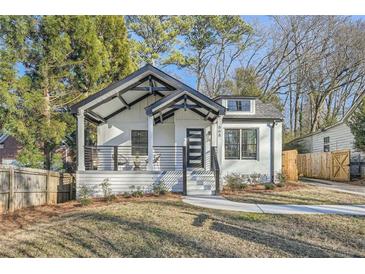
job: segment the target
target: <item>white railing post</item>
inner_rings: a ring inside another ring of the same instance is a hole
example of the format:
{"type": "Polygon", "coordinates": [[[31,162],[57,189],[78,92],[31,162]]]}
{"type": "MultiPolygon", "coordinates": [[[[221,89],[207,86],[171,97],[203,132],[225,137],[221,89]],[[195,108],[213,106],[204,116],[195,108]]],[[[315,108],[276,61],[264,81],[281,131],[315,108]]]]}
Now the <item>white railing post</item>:
{"type": "Polygon", "coordinates": [[[84,171],[85,169],[85,159],[84,155],[85,151],[85,126],[84,111],[80,109],[77,115],[77,155],[78,171],[84,171]]]}
{"type": "Polygon", "coordinates": [[[152,115],[149,115],[148,118],[148,168],[149,170],[153,170],[153,135],[154,119],[152,115]]]}
{"type": "Polygon", "coordinates": [[[222,125],[223,119],[223,115],[219,115],[217,119],[217,144],[216,142],[217,148],[217,158],[219,165],[222,165],[223,153],[223,145],[224,131],[222,125]]]}

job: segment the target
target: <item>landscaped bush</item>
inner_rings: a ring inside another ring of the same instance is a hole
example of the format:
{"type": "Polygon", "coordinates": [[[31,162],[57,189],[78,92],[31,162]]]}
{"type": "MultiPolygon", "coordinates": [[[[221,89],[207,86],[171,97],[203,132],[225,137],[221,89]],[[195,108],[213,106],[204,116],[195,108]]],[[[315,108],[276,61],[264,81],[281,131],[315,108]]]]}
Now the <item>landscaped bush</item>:
{"type": "Polygon", "coordinates": [[[124,198],[131,198],[132,196],[130,192],[124,192],[123,195],[124,198]]]}
{"type": "Polygon", "coordinates": [[[131,186],[130,187],[132,197],[142,197],[144,196],[144,192],[141,188],[140,186],[136,187],[133,185],[131,186]]]}
{"type": "Polygon", "coordinates": [[[244,189],[247,185],[248,184],[244,183],[244,179],[241,175],[236,173],[231,173],[233,174],[226,175],[224,178],[226,185],[230,190],[235,191],[244,189]]]}
{"type": "Polygon", "coordinates": [[[78,192],[79,196],[79,200],[82,206],[86,206],[91,204],[92,202],[92,201],[91,197],[93,193],[93,189],[90,187],[86,185],[83,185],[79,187],[79,191],[78,192]]]}
{"type": "Polygon", "coordinates": [[[111,183],[110,185],[109,179],[105,178],[107,179],[102,180],[104,181],[100,184],[100,188],[101,187],[103,192],[103,196],[106,201],[111,201],[115,199],[116,197],[116,196],[112,194],[111,183]]]}
{"type": "Polygon", "coordinates": [[[286,176],[284,174],[280,173],[278,173],[276,179],[276,181],[278,181],[275,185],[279,187],[285,187],[286,183],[287,179],[286,181],[286,176]]]}
{"type": "Polygon", "coordinates": [[[267,183],[269,184],[265,184],[265,189],[268,190],[273,190],[275,187],[275,185],[271,183],[267,183]]]}
{"type": "Polygon", "coordinates": [[[153,185],[153,191],[154,195],[158,196],[161,195],[165,195],[168,191],[168,190],[164,182],[162,181],[161,181],[157,182],[157,183],[153,185]]]}

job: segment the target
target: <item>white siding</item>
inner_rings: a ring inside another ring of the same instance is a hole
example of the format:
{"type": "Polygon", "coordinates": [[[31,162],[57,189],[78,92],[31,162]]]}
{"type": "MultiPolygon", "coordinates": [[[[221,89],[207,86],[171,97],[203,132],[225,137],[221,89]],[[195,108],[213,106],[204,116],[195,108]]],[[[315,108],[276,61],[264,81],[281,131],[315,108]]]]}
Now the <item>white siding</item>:
{"type": "Polygon", "coordinates": [[[330,140],[330,151],[346,149],[350,149],[354,152],[354,137],[352,134],[350,128],[346,124],[342,123],[342,124],[332,127],[325,131],[312,135],[313,152],[324,152],[324,138],[329,136],[330,140]]]}
{"type": "Polygon", "coordinates": [[[169,191],[176,192],[183,192],[182,175],[182,171],[164,171],[158,172],[144,171],[125,171],[121,172],[107,171],[85,171],[81,172],[79,170],[76,174],[77,188],[83,185],[87,186],[93,190],[93,196],[102,196],[102,190],[100,186],[104,179],[108,179],[110,183],[113,194],[122,194],[131,191],[131,186],[139,187],[146,192],[151,192],[153,188],[153,184],[158,182],[163,181],[169,191]]]}
{"type": "MultiPolygon", "coordinates": [[[[365,162],[365,152],[357,150],[354,146],[355,140],[350,128],[345,123],[341,123],[328,129],[324,131],[319,132],[307,137],[297,140],[295,143],[304,146],[309,150],[304,152],[324,152],[324,138],[329,137],[330,141],[329,143],[330,147],[330,151],[341,150],[349,149],[351,153],[351,162],[354,162],[351,166],[351,175],[359,175],[359,170],[358,165],[354,164],[360,161],[365,162]]],[[[365,176],[365,167],[364,165],[361,172],[362,176],[365,176]]]]}
{"type": "MultiPolygon", "coordinates": [[[[269,122],[238,122],[223,122],[223,139],[222,168],[221,166],[223,176],[231,173],[237,173],[249,175],[254,173],[266,176],[270,181],[270,155],[271,151],[270,132],[269,122]],[[256,160],[228,160],[224,159],[224,130],[228,128],[258,128],[258,156],[256,160]]],[[[274,160],[274,172],[276,174],[281,172],[282,150],[282,123],[278,123],[275,127],[274,132],[274,147],[275,151],[274,160]]]]}
{"type": "MultiPolygon", "coordinates": [[[[126,110],[109,119],[107,124],[99,126],[97,130],[97,145],[118,145],[131,146],[131,130],[147,130],[147,116],[144,108],[156,100],[160,99],[160,97],[150,96],[144,100],[133,106],[132,106],[130,110],[126,110]]],[[[165,121],[161,125],[161,123],[154,126],[154,146],[174,146],[174,122],[173,117],[165,121]]]]}

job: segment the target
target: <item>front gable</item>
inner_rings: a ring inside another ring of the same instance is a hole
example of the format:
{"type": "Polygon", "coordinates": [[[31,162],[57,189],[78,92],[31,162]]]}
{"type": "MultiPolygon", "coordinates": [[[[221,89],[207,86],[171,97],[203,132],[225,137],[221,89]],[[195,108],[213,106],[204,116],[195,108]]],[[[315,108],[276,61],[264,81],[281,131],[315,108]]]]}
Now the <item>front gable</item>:
{"type": "MultiPolygon", "coordinates": [[[[76,114],[80,111],[84,111],[86,119],[96,123],[104,123],[109,119],[122,112],[131,108],[138,103],[151,96],[158,97],[154,101],[184,94],[190,97],[191,101],[195,99],[201,102],[205,105],[212,106],[213,112],[224,113],[224,107],[214,101],[208,97],[188,86],[178,80],[158,69],[150,65],[146,65],[122,80],[112,84],[104,89],[90,96],[71,107],[71,113],[76,114]]],[[[171,113],[167,116],[171,117],[171,113]]],[[[208,115],[206,113],[202,115],[208,115]]]]}

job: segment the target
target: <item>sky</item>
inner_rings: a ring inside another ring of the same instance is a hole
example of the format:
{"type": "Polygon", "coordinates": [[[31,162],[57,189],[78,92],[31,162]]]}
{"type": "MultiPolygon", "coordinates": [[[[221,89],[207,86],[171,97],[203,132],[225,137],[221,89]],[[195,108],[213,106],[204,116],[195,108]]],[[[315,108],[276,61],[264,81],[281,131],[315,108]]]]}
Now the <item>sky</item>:
{"type": "MultiPolygon", "coordinates": [[[[184,70],[179,69],[175,66],[170,66],[165,68],[160,68],[163,70],[168,73],[173,75],[177,78],[181,80],[186,84],[194,88],[196,87],[196,77],[190,73],[184,70]]],[[[251,23],[257,22],[264,25],[268,25],[272,22],[270,16],[264,16],[260,15],[262,16],[242,16],[242,17],[246,22],[250,24],[251,23]]],[[[365,22],[365,16],[351,16],[351,17],[354,21],[357,20],[364,20],[365,22]]]]}
{"type": "MultiPolygon", "coordinates": [[[[194,88],[196,87],[196,77],[191,73],[190,73],[184,69],[180,69],[175,66],[172,66],[162,67],[159,68],[165,71],[165,72],[170,74],[182,81],[186,84],[194,88]]],[[[242,17],[248,24],[255,22],[255,21],[262,24],[267,25],[271,23],[271,21],[270,16],[242,16],[242,17]]],[[[351,17],[354,21],[357,20],[364,20],[365,22],[365,16],[351,16],[351,17]]],[[[24,74],[24,69],[25,68],[18,64],[17,68],[20,75],[24,74]]]]}

